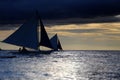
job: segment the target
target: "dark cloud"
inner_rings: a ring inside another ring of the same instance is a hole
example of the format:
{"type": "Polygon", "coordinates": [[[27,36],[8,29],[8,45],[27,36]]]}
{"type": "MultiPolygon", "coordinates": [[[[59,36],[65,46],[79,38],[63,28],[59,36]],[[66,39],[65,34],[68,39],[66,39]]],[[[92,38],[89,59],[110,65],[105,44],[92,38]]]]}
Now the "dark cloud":
{"type": "Polygon", "coordinates": [[[65,19],[53,20],[48,20],[42,21],[46,24],[45,25],[49,26],[56,25],[65,25],[70,23],[71,24],[81,24],[94,23],[109,23],[110,22],[111,23],[116,22],[120,22],[120,18],[113,16],[108,16],[104,17],[100,17],[88,18],[69,18],[65,19]]]}
{"type": "MultiPolygon", "coordinates": [[[[35,10],[38,10],[42,19],[49,20],[58,20],[75,19],[71,21],[74,22],[80,22],[75,20],[77,17],[77,19],[81,19],[81,18],[86,20],[86,21],[91,19],[92,18],[100,17],[100,16],[104,17],[108,16],[112,16],[120,14],[120,0],[0,0],[0,23],[19,23],[23,22],[34,14],[35,10]]],[[[118,20],[114,20],[112,21],[116,21],[118,20]]],[[[69,20],[68,23],[70,23],[69,20]]],[[[101,22],[100,20],[99,22],[101,22]]],[[[104,20],[103,21],[104,23],[104,20]]]]}

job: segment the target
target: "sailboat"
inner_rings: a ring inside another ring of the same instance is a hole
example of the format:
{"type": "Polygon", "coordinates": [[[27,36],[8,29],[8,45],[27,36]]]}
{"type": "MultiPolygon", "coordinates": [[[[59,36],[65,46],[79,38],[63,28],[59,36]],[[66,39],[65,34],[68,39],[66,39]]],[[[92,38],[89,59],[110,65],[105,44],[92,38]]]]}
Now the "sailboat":
{"type": "Polygon", "coordinates": [[[51,43],[54,51],[63,50],[59,39],[56,33],[50,40],[51,43]]]}
{"type": "Polygon", "coordinates": [[[35,49],[33,50],[41,52],[40,47],[41,46],[47,47],[51,49],[53,49],[53,48],[50,41],[47,33],[44,26],[42,21],[40,17],[40,15],[39,17],[37,12],[35,15],[36,16],[34,16],[29,20],[22,25],[12,34],[4,40],[2,42],[14,45],[21,46],[22,46],[24,50],[26,48],[35,49]]]}

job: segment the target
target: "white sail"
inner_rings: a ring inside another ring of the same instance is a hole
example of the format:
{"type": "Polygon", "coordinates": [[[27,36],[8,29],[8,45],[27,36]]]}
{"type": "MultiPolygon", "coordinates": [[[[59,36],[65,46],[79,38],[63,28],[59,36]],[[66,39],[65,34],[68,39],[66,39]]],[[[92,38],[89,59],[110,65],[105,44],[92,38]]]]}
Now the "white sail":
{"type": "Polygon", "coordinates": [[[38,26],[37,28],[38,24],[38,19],[35,17],[33,18],[27,22],[23,24],[20,28],[7,38],[8,39],[3,40],[3,42],[15,45],[20,46],[22,46],[34,49],[38,49],[38,43],[39,45],[38,36],[38,31],[37,30],[38,26]]]}

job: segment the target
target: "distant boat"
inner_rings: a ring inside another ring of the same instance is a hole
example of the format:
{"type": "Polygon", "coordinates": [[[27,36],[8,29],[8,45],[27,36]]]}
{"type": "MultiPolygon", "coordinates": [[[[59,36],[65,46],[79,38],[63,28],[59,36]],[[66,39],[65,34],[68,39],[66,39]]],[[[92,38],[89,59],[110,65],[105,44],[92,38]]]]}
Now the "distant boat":
{"type": "Polygon", "coordinates": [[[51,44],[52,44],[53,48],[55,51],[62,50],[63,50],[61,44],[57,35],[56,33],[50,40],[51,44]]]}
{"type": "Polygon", "coordinates": [[[40,46],[42,46],[47,47],[51,49],[54,49],[52,45],[51,44],[50,40],[44,26],[42,21],[40,17],[38,15],[38,11],[35,16],[34,16],[29,20],[21,26],[20,27],[19,29],[14,32],[14,33],[4,40],[2,42],[15,45],[20,46],[24,47],[23,48],[22,50],[20,48],[20,52],[21,51],[26,51],[26,48],[30,48],[35,50],[36,51],[42,51],[40,50],[40,46]]]}

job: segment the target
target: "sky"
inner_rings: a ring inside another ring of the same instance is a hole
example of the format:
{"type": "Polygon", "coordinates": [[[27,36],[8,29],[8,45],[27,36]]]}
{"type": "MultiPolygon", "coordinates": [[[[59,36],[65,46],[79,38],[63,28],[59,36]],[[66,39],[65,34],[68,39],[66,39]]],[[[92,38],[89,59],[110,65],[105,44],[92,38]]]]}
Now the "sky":
{"type": "MultiPolygon", "coordinates": [[[[1,42],[3,40],[17,29],[20,25],[33,16],[33,15],[37,9],[46,27],[47,32],[48,32],[50,37],[57,33],[59,37],[63,47],[63,49],[68,50],[119,50],[120,48],[120,4],[120,0],[0,0],[0,38],[1,42]]],[[[3,48],[10,49],[8,48],[12,48],[14,49],[19,47],[8,45],[9,44],[0,43],[0,47],[3,48]]]]}

